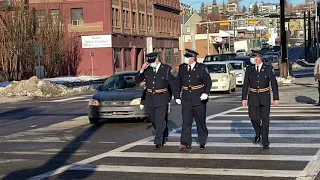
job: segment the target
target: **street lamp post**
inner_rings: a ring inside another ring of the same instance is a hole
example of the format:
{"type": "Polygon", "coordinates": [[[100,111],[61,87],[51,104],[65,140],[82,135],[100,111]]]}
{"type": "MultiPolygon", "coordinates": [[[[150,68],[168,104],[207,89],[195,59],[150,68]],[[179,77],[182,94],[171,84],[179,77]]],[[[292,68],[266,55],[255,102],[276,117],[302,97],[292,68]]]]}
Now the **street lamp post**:
{"type": "Polygon", "coordinates": [[[287,49],[287,42],[285,26],[285,0],[280,0],[280,22],[281,40],[281,68],[280,66],[281,74],[280,72],[281,77],[286,78],[287,78],[288,72],[288,66],[287,49]]]}

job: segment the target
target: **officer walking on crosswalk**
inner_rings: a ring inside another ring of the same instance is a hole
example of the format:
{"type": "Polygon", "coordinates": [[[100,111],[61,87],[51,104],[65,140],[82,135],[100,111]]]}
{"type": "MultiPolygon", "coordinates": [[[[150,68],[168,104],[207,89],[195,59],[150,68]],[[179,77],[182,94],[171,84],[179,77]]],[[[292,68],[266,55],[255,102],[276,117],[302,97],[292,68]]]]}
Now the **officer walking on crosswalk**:
{"type": "Polygon", "coordinates": [[[175,97],[180,97],[181,90],[182,88],[182,103],[180,99],[176,99],[177,104],[182,104],[182,109],[183,123],[182,127],[181,140],[180,151],[185,151],[191,148],[192,138],[192,129],[193,119],[194,117],[196,122],[198,133],[198,137],[200,145],[200,149],[205,149],[205,145],[208,137],[208,130],[206,124],[206,105],[212,84],[211,78],[205,65],[197,62],[197,57],[198,53],[192,50],[186,49],[186,55],[185,53],[184,64],[179,65],[179,70],[177,78],[177,91],[175,97]]]}
{"type": "Polygon", "coordinates": [[[269,145],[270,143],[268,139],[269,129],[271,98],[270,95],[270,81],[273,94],[273,98],[275,106],[279,106],[279,97],[278,86],[274,71],[271,65],[265,65],[262,61],[262,57],[258,56],[253,59],[252,64],[256,64],[251,67],[248,67],[245,74],[244,83],[242,90],[242,104],[244,107],[249,106],[249,115],[256,134],[254,141],[256,143],[260,141],[260,137],[262,134],[262,143],[264,149],[269,149],[269,145]],[[261,124],[261,119],[262,121],[262,127],[261,124]]]}
{"type": "MultiPolygon", "coordinates": [[[[156,130],[155,140],[154,138],[155,150],[157,150],[163,146],[166,140],[166,117],[168,108],[168,104],[172,99],[168,89],[170,85],[170,87],[175,87],[175,82],[174,77],[172,74],[172,68],[168,65],[161,63],[158,58],[159,52],[154,52],[146,55],[147,58],[149,58],[146,63],[144,63],[141,69],[137,75],[136,74],[135,80],[140,84],[144,79],[146,82],[146,91],[144,103],[146,111],[151,122],[156,130]]],[[[174,89],[172,89],[172,90],[174,94],[174,89]]]]}

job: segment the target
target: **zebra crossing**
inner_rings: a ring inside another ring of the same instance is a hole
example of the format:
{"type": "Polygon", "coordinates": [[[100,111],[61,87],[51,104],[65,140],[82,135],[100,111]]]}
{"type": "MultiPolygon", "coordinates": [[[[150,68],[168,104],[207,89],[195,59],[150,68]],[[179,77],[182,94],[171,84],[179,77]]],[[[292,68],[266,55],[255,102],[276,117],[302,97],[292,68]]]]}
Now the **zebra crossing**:
{"type": "Polygon", "coordinates": [[[179,143],[181,128],[174,129],[169,135],[169,139],[163,148],[157,151],[154,150],[153,137],[149,137],[133,143],[128,144],[108,152],[101,154],[35,177],[32,179],[39,179],[55,175],[65,171],[85,171],[105,173],[107,175],[111,173],[130,173],[155,175],[164,174],[171,179],[180,175],[197,175],[197,177],[205,176],[211,179],[229,178],[244,179],[250,177],[256,179],[272,179],[295,178],[298,180],[315,179],[320,170],[320,107],[309,105],[283,105],[271,108],[270,137],[270,149],[264,150],[261,144],[256,144],[252,142],[255,134],[247,114],[247,108],[240,107],[207,117],[207,124],[209,132],[208,142],[205,150],[200,150],[197,143],[197,133],[195,124],[194,123],[192,136],[194,139],[192,149],[187,152],[180,152],[178,148],[180,143],[179,143]]]}

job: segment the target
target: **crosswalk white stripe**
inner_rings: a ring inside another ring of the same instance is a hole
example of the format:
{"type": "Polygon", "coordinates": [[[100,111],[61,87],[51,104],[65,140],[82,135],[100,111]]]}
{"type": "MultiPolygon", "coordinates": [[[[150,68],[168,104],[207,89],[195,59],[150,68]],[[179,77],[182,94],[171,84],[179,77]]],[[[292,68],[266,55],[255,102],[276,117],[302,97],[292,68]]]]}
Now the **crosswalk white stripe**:
{"type": "MultiPolygon", "coordinates": [[[[320,127],[269,127],[269,130],[273,130],[290,131],[301,131],[316,130],[320,130],[320,127]]],[[[254,130],[252,126],[248,127],[234,127],[230,126],[224,127],[226,126],[222,127],[216,127],[208,126],[207,129],[210,130],[254,130]]],[[[193,126],[192,129],[197,129],[197,127],[193,126]]]]}
{"type": "MultiPolygon", "coordinates": [[[[305,124],[303,123],[311,124],[309,123],[313,124],[320,123],[320,120],[270,120],[270,124],[288,124],[301,123],[305,124]]],[[[205,122],[209,123],[213,123],[211,124],[218,123],[228,123],[226,124],[233,123],[251,123],[251,121],[249,120],[208,120],[205,122]]]]}
{"type": "MultiPolygon", "coordinates": [[[[206,147],[254,147],[261,148],[262,146],[261,144],[247,143],[232,143],[214,142],[208,142],[206,145],[206,147]]],[[[320,148],[320,144],[308,144],[300,143],[302,144],[288,143],[271,143],[270,147],[272,148],[275,147],[280,148],[278,147],[285,148],[320,148]]],[[[166,142],[165,146],[174,146],[178,147],[180,144],[180,142],[166,142]]],[[[148,142],[141,145],[151,146],[155,144],[152,142],[148,142]]]]}
{"type": "Polygon", "coordinates": [[[320,150],[318,150],[318,152],[314,155],[315,159],[310,161],[307,165],[303,171],[306,174],[305,177],[299,177],[295,180],[311,180],[315,179],[318,174],[320,171],[320,150]]]}
{"type": "MultiPolygon", "coordinates": [[[[309,114],[303,113],[305,114],[299,113],[283,114],[275,114],[271,113],[270,116],[271,117],[320,117],[320,113],[318,114],[309,114]]],[[[249,117],[248,114],[226,114],[224,115],[220,115],[223,117],[249,117]]]]}
{"type": "MultiPolygon", "coordinates": [[[[297,110],[295,110],[289,109],[291,110],[285,109],[271,109],[271,113],[278,112],[290,113],[294,113],[303,112],[301,113],[306,112],[304,113],[312,112],[316,112],[320,113],[320,109],[308,109],[310,108],[302,110],[301,109],[297,110]]],[[[248,110],[238,110],[240,111],[236,111],[234,112],[241,113],[248,113],[248,110]]]]}
{"type": "MultiPolygon", "coordinates": [[[[269,137],[276,138],[320,138],[320,134],[269,134],[269,137]]],[[[255,134],[209,134],[208,137],[240,137],[244,138],[245,137],[255,137],[255,134]]],[[[174,133],[169,136],[175,137],[179,137],[181,136],[180,133],[174,133]]],[[[192,137],[198,137],[198,135],[196,134],[192,134],[192,137]]]]}
{"type": "Polygon", "coordinates": [[[223,160],[260,160],[265,161],[263,160],[282,161],[310,161],[315,159],[315,157],[311,156],[288,155],[254,155],[232,154],[197,154],[175,153],[164,153],[132,152],[115,152],[117,153],[113,153],[108,157],[120,157],[141,158],[151,158],[172,159],[202,159],[223,160]]]}
{"type": "MultiPolygon", "coordinates": [[[[293,106],[271,106],[271,109],[320,109],[320,106],[312,106],[314,105],[310,106],[312,105],[308,106],[304,105],[305,106],[301,105],[303,106],[295,106],[291,105],[293,106]]],[[[248,107],[240,107],[243,109],[248,109],[248,107]]]]}
{"type": "Polygon", "coordinates": [[[247,176],[268,177],[297,177],[306,175],[302,171],[286,170],[273,170],[251,169],[239,169],[205,168],[201,168],[179,167],[161,167],[139,166],[130,166],[108,165],[81,165],[73,167],[69,170],[89,171],[108,172],[124,172],[147,173],[157,173],[164,174],[162,173],[171,174],[181,174],[214,175],[242,176],[247,176]]]}

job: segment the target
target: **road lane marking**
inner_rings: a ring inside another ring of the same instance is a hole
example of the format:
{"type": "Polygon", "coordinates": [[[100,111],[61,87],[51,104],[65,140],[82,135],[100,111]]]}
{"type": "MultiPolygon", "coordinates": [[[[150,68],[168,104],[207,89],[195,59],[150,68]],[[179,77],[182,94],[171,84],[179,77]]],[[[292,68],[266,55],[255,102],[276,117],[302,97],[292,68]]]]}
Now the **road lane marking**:
{"type": "Polygon", "coordinates": [[[22,121],[30,120],[36,117],[34,117],[33,115],[33,117],[29,117],[24,119],[20,119],[5,123],[0,124],[0,126],[2,126],[16,123],[22,121]]]}
{"type": "Polygon", "coordinates": [[[162,173],[171,174],[176,174],[209,175],[214,175],[237,176],[247,176],[268,177],[295,177],[304,176],[304,173],[302,171],[286,170],[272,170],[250,169],[234,169],[204,168],[200,168],[178,167],[160,167],[138,166],[130,166],[108,165],[92,165],[82,165],[70,168],[73,170],[83,171],[106,172],[120,172],[143,173],[155,173],[164,174],[162,173]]]}
{"type": "MultiPolygon", "coordinates": [[[[320,134],[269,134],[269,137],[276,138],[285,138],[283,137],[290,138],[320,138],[320,134]]],[[[241,138],[250,137],[255,137],[255,134],[209,134],[208,137],[243,137],[241,138]]],[[[174,133],[169,136],[171,137],[179,137],[182,135],[179,133],[174,133]]],[[[196,134],[192,134],[192,137],[198,137],[198,135],[196,134]]]]}
{"type": "MultiPolygon", "coordinates": [[[[293,110],[283,109],[271,108],[271,113],[278,112],[291,113],[295,113],[302,112],[300,113],[307,112],[305,113],[310,112],[315,112],[320,113],[320,109],[308,109],[310,108],[303,110],[293,110]]],[[[236,111],[236,113],[248,113],[248,110],[238,110],[240,111],[236,111]]]]}
{"type": "Polygon", "coordinates": [[[38,125],[31,125],[33,126],[29,126],[32,128],[36,127],[38,125]]]}
{"type": "MultiPolygon", "coordinates": [[[[72,168],[77,167],[80,165],[92,163],[93,162],[104,158],[109,156],[113,153],[115,152],[119,152],[127,150],[131,148],[145,143],[150,141],[154,139],[154,136],[150,136],[148,137],[135,142],[131,143],[125,145],[110,151],[97,155],[69,165],[63,166],[57,169],[29,178],[28,180],[37,180],[46,179],[48,178],[64,172],[72,168]]],[[[242,107],[238,108],[231,109],[227,111],[222,112],[214,115],[208,116],[207,119],[211,119],[223,114],[237,110],[241,108],[242,107]]],[[[173,130],[172,129],[172,134],[182,128],[181,127],[173,130]]]]}
{"type": "MultiPolygon", "coordinates": [[[[320,130],[320,127],[269,127],[269,130],[275,130],[279,131],[277,130],[286,131],[303,131],[316,130],[320,130]]],[[[234,127],[230,126],[224,127],[214,127],[210,126],[206,128],[209,130],[254,130],[252,126],[248,127],[234,127]]],[[[197,127],[193,126],[192,129],[197,129],[197,127]]]]}
{"type": "Polygon", "coordinates": [[[26,159],[0,159],[0,164],[4,164],[11,163],[20,162],[29,161],[26,159]]]}
{"type": "MultiPolygon", "coordinates": [[[[262,146],[261,144],[247,143],[232,143],[214,142],[208,142],[206,145],[206,147],[254,147],[261,148],[262,146]]],[[[302,144],[304,143],[299,144],[289,143],[273,143],[269,146],[272,148],[274,147],[281,148],[320,148],[320,144],[302,144]]],[[[174,146],[179,147],[180,143],[181,142],[168,142],[164,145],[167,146],[174,146]]],[[[152,142],[148,142],[144,144],[141,145],[149,146],[149,145],[151,146],[155,144],[152,142]]],[[[195,140],[194,143],[196,143],[195,140]]]]}
{"type": "MultiPolygon", "coordinates": [[[[316,123],[314,124],[319,123],[320,123],[320,120],[270,120],[270,124],[286,124],[303,123],[303,124],[306,123],[310,124],[316,123]]],[[[246,123],[250,123],[251,125],[251,121],[249,120],[207,120],[207,123],[216,124],[214,123],[224,124],[222,123],[233,124],[246,123]]]]}
{"type": "Polygon", "coordinates": [[[318,150],[318,152],[314,155],[315,159],[310,161],[304,169],[303,172],[303,173],[307,174],[303,177],[299,177],[295,180],[311,180],[315,179],[318,174],[320,171],[320,150],[318,150]]]}
{"type": "Polygon", "coordinates": [[[134,152],[114,152],[116,153],[112,153],[109,157],[120,157],[141,158],[151,158],[172,159],[197,159],[228,160],[262,160],[281,161],[310,161],[316,159],[314,156],[310,156],[288,155],[253,155],[231,154],[197,154],[175,153],[154,153],[134,152]]]}
{"type": "Polygon", "coordinates": [[[63,102],[73,100],[84,98],[88,97],[86,96],[77,96],[79,97],[75,97],[60,99],[48,101],[49,102],[63,102]]]}
{"type": "MultiPolygon", "coordinates": [[[[295,113],[287,114],[272,114],[271,112],[270,117],[320,117],[320,113],[316,114],[304,114],[300,113],[296,114],[295,113]]],[[[248,114],[227,114],[225,115],[220,115],[223,117],[249,117],[248,114]]]]}

